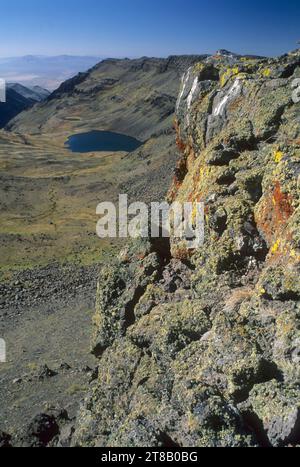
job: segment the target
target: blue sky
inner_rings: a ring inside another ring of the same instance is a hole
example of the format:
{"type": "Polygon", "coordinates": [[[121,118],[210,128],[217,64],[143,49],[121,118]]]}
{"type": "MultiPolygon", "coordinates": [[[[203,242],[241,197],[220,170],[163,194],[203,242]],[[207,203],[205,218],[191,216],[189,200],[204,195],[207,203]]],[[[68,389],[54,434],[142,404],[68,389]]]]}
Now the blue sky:
{"type": "Polygon", "coordinates": [[[213,52],[220,48],[224,48],[241,53],[254,53],[266,55],[277,55],[295,49],[297,40],[300,40],[300,0],[294,0],[249,0],[248,2],[232,0],[81,0],[16,0],[12,1],[0,0],[1,25],[0,30],[0,56],[15,56],[31,54],[43,54],[50,55],[65,54],[111,56],[164,56],[175,54],[213,52]]]}

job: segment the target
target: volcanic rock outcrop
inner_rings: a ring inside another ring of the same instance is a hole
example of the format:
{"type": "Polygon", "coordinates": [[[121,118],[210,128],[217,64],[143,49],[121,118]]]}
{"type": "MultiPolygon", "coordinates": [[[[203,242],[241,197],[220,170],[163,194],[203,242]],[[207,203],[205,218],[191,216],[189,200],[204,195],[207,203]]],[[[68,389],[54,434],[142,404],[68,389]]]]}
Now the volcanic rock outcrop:
{"type": "Polygon", "coordinates": [[[300,379],[299,364],[300,342],[300,260],[299,215],[300,135],[299,104],[293,97],[294,80],[300,77],[300,52],[296,51],[277,59],[265,59],[239,56],[221,52],[191,67],[184,76],[177,104],[177,143],[182,153],[169,194],[169,201],[203,201],[205,205],[205,245],[194,251],[189,251],[184,243],[171,238],[170,243],[136,242],[125,249],[112,267],[102,269],[98,286],[93,350],[99,359],[99,374],[78,416],[73,445],[100,446],[292,446],[300,444],[300,379]]]}

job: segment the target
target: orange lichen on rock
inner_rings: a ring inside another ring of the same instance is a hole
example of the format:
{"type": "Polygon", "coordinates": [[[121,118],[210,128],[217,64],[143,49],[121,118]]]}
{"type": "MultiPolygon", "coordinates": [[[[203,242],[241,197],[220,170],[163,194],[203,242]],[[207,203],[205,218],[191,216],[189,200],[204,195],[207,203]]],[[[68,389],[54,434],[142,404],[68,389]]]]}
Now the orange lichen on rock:
{"type": "Polygon", "coordinates": [[[177,119],[175,119],[174,122],[174,126],[176,133],[176,143],[177,147],[181,153],[185,153],[186,145],[182,138],[181,137],[180,132],[180,128],[177,119]]]}
{"type": "Polygon", "coordinates": [[[193,202],[196,200],[202,200],[203,198],[203,194],[201,190],[202,186],[201,181],[201,173],[199,174],[195,173],[192,179],[192,189],[189,195],[188,200],[188,201],[193,202]]]}
{"type": "Polygon", "coordinates": [[[283,231],[289,219],[292,215],[294,211],[292,204],[292,200],[290,195],[283,192],[279,181],[276,181],[272,190],[264,197],[261,203],[256,214],[256,222],[258,227],[270,245],[272,245],[274,238],[278,239],[278,234],[283,231]]]}
{"type": "Polygon", "coordinates": [[[182,139],[180,133],[180,128],[176,118],[174,122],[174,127],[176,131],[176,144],[179,151],[182,155],[178,161],[175,168],[174,175],[171,186],[168,193],[167,197],[170,202],[174,201],[179,190],[181,186],[187,172],[187,148],[186,144],[182,139]]]}
{"type": "Polygon", "coordinates": [[[180,137],[181,136],[177,136],[176,139],[176,143],[177,147],[181,153],[184,153],[186,148],[186,146],[184,142],[180,137]]]}
{"type": "Polygon", "coordinates": [[[185,157],[183,157],[177,162],[171,188],[169,191],[168,198],[169,200],[174,201],[175,198],[182,184],[184,179],[187,172],[187,162],[185,157]]]}
{"type": "Polygon", "coordinates": [[[168,200],[174,201],[179,190],[184,180],[186,175],[191,167],[193,166],[196,156],[191,144],[184,142],[180,134],[180,128],[178,124],[177,120],[175,120],[174,125],[176,132],[176,143],[179,150],[182,155],[178,161],[175,168],[175,172],[172,183],[171,187],[168,194],[168,200]]]}
{"type": "Polygon", "coordinates": [[[291,197],[287,193],[283,193],[281,189],[280,183],[277,181],[275,184],[273,200],[273,203],[275,207],[276,219],[277,217],[278,222],[285,223],[290,218],[293,213],[294,210],[291,201],[291,197]]]}
{"type": "Polygon", "coordinates": [[[182,261],[185,261],[190,260],[194,253],[194,251],[193,249],[189,249],[186,245],[179,244],[178,246],[175,242],[175,244],[173,244],[171,248],[172,256],[173,258],[178,259],[182,261]]]}

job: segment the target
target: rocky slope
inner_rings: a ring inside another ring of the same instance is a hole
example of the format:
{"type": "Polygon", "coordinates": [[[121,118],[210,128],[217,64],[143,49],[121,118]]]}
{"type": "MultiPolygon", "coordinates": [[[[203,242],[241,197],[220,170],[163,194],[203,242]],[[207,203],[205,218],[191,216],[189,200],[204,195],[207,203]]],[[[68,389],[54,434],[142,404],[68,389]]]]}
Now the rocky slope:
{"type": "MultiPolygon", "coordinates": [[[[192,252],[172,238],[170,243],[136,242],[121,252],[113,267],[103,267],[98,285],[94,330],[93,353],[99,358],[99,373],[78,416],[72,445],[103,446],[291,446],[300,445],[300,383],[299,364],[300,342],[300,246],[299,242],[300,106],[292,98],[292,81],[300,76],[300,51],[275,59],[260,59],[223,53],[207,58],[192,66],[184,76],[177,106],[177,144],[182,153],[169,194],[170,201],[205,201],[205,246],[192,252]]],[[[49,119],[42,124],[51,125],[49,119]]]]}

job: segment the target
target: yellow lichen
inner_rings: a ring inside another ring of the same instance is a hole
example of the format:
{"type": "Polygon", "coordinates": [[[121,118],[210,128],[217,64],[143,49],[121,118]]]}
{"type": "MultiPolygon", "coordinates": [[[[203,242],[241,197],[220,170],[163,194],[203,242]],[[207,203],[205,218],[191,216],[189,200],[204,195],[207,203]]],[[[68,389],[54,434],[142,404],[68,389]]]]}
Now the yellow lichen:
{"type": "Polygon", "coordinates": [[[282,152],[278,150],[274,152],[274,159],[276,163],[280,163],[284,155],[283,152],[282,152]]]}
{"type": "Polygon", "coordinates": [[[199,72],[201,72],[205,67],[205,65],[204,64],[200,62],[201,63],[197,63],[194,67],[194,71],[199,72]]]}
{"type": "Polygon", "coordinates": [[[248,76],[246,72],[242,72],[238,74],[237,77],[238,79],[242,80],[247,78],[248,76]]]}
{"type": "Polygon", "coordinates": [[[198,204],[194,202],[193,204],[192,217],[192,225],[195,226],[195,224],[198,212],[197,205],[198,204]]]}
{"type": "Polygon", "coordinates": [[[237,67],[233,67],[235,68],[228,68],[225,72],[221,77],[220,82],[221,82],[221,86],[224,87],[230,78],[239,74],[239,68],[237,67]]]}
{"type": "Polygon", "coordinates": [[[271,253],[274,254],[279,250],[280,244],[281,242],[279,238],[275,243],[271,249],[271,253]]]}
{"type": "Polygon", "coordinates": [[[262,70],[262,75],[265,77],[270,77],[271,75],[271,71],[268,67],[267,69],[262,70]]]}

